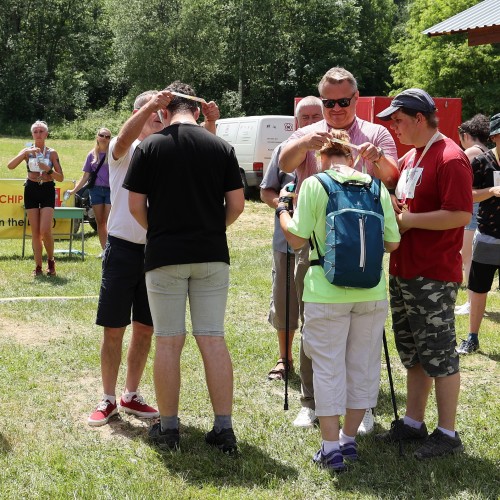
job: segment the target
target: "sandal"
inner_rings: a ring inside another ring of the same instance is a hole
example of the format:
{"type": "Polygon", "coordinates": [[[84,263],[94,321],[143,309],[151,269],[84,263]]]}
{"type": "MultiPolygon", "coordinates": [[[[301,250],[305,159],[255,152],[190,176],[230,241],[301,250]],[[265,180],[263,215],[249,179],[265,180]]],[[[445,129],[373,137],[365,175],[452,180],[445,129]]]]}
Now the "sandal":
{"type": "MultiPolygon", "coordinates": [[[[283,358],[279,358],[281,359],[278,359],[275,366],[268,374],[268,379],[271,380],[284,380],[285,376],[285,364],[287,361],[283,358]],[[283,368],[278,368],[281,364],[283,368]]],[[[293,370],[293,361],[289,361],[289,373],[294,371],[293,370]]]]}

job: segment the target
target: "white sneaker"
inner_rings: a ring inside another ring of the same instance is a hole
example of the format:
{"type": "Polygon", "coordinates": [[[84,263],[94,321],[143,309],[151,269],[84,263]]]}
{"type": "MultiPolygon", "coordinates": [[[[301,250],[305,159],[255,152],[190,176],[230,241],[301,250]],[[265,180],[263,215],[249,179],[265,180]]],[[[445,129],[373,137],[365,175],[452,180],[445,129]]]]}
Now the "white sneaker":
{"type": "Polygon", "coordinates": [[[295,427],[309,428],[314,426],[318,420],[315,414],[315,411],[311,409],[306,407],[302,407],[293,423],[295,427]]]}
{"type": "Polygon", "coordinates": [[[364,435],[369,433],[373,431],[374,427],[374,420],[373,413],[371,408],[367,409],[366,408],[365,414],[361,423],[358,429],[358,434],[360,435],[364,435]]]}
{"type": "Polygon", "coordinates": [[[458,307],[455,308],[455,315],[466,315],[470,313],[470,302],[467,302],[462,305],[458,307]]]}

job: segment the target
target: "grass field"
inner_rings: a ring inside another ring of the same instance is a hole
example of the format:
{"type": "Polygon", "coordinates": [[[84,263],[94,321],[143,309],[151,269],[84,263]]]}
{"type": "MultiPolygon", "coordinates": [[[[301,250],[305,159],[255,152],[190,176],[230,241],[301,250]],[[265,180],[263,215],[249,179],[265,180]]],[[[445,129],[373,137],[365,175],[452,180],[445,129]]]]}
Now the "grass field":
{"type": "MultiPolygon", "coordinates": [[[[234,425],[241,451],[239,458],[227,457],[203,444],[203,434],[211,427],[212,415],[204,380],[201,359],[192,336],[188,336],[182,364],[181,417],[181,452],[162,454],[146,442],[148,423],[125,415],[100,428],[89,428],[85,419],[101,395],[99,353],[102,331],[93,324],[100,281],[99,245],[96,234],[86,227],[86,248],[90,254],[83,262],[74,258],[58,257],[56,278],[32,279],[32,254],[21,260],[21,240],[1,240],[0,250],[0,498],[114,498],[321,499],[330,498],[495,499],[500,497],[500,383],[500,291],[491,291],[480,336],[482,352],[462,358],[462,385],[457,425],[467,452],[458,457],[424,462],[415,461],[408,446],[405,456],[399,458],[396,447],[380,444],[370,435],[359,439],[362,460],[341,476],[333,476],[313,466],[310,459],[320,443],[319,429],[301,430],[290,425],[299,409],[299,381],[296,375],[291,378],[289,393],[290,411],[283,411],[283,383],[265,380],[278,355],[275,335],[267,321],[270,286],[272,213],[264,204],[250,200],[241,219],[228,229],[232,263],[226,327],[226,337],[233,359],[235,375],[234,425]]],[[[48,142],[58,150],[67,178],[77,178],[91,143],[83,141],[48,142]]],[[[384,362],[375,430],[387,429],[393,417],[384,362]]],[[[387,330],[399,412],[404,413],[405,375],[394,347],[388,318],[387,330]]],[[[6,161],[22,148],[25,140],[0,139],[0,166],[4,178],[6,161]]],[[[151,356],[143,376],[142,391],[149,401],[154,401],[151,356]]],[[[425,422],[432,430],[436,423],[435,400],[431,397],[425,422]]],[[[457,337],[467,335],[467,317],[457,317],[457,337]]],[[[120,370],[118,391],[123,386],[124,369],[120,370]]],[[[460,291],[459,304],[465,300],[465,290],[460,291]]],[[[298,359],[297,341],[294,355],[298,359]]]]}

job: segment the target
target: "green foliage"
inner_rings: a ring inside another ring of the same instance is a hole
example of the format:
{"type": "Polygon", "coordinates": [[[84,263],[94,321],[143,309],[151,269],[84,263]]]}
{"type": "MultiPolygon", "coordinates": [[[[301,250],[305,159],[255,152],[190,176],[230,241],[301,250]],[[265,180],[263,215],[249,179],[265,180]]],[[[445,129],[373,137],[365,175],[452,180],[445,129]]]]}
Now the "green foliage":
{"type": "Polygon", "coordinates": [[[414,0],[409,9],[409,18],[402,36],[392,48],[397,60],[391,69],[394,80],[393,92],[412,87],[422,87],[432,95],[438,96],[461,97],[463,101],[463,117],[466,119],[479,112],[490,115],[498,111],[498,96],[500,92],[500,44],[469,47],[465,35],[459,35],[432,37],[426,37],[420,32],[470,7],[472,3],[468,0],[450,0],[446,2],[436,2],[432,0],[414,0]]]}

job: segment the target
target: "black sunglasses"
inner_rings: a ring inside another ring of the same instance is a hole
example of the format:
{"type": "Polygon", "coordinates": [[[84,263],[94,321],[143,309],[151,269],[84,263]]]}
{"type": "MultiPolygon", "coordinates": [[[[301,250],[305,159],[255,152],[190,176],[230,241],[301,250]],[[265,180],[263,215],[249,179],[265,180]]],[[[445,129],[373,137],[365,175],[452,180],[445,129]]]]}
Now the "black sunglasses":
{"type": "Polygon", "coordinates": [[[325,108],[334,108],[337,103],[341,108],[345,108],[349,106],[351,101],[354,96],[356,92],[349,98],[331,99],[325,99],[321,98],[322,103],[325,108]]]}
{"type": "Polygon", "coordinates": [[[107,135],[99,133],[98,136],[102,138],[110,139],[111,137],[111,135],[107,135]]]}

